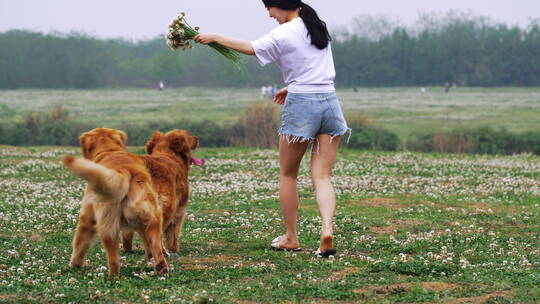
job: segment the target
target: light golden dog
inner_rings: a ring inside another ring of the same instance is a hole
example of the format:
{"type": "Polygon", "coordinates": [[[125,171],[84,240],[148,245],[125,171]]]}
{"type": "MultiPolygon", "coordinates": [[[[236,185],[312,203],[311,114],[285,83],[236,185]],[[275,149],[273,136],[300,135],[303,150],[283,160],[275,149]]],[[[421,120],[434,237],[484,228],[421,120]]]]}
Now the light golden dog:
{"type": "MultiPolygon", "coordinates": [[[[149,155],[145,155],[141,156],[151,176],[154,190],[157,193],[158,199],[163,210],[163,225],[165,248],[171,252],[178,252],[179,248],[179,239],[180,231],[183,225],[186,214],[186,209],[188,204],[189,190],[188,176],[191,164],[202,165],[204,162],[193,157],[192,151],[196,149],[198,145],[198,138],[189,134],[187,130],[174,130],[164,134],[160,132],[155,132],[146,146],[146,150],[149,155]]],[[[133,232],[125,232],[123,235],[123,243],[125,251],[132,251],[132,246],[133,232]]]]}
{"type": "Polygon", "coordinates": [[[154,267],[159,276],[168,273],[168,265],[163,255],[163,210],[154,191],[151,177],[145,163],[141,156],[125,152],[125,144],[128,136],[122,131],[104,128],[98,128],[80,135],[80,142],[84,158],[64,157],[64,164],[71,172],[87,181],[87,185],[82,202],[81,211],[73,243],[73,249],[70,266],[75,267],[83,265],[85,255],[90,247],[97,232],[107,253],[109,269],[109,277],[118,274],[120,269],[119,248],[119,237],[120,231],[134,231],[139,233],[144,244],[147,255],[154,257],[154,267]]]}

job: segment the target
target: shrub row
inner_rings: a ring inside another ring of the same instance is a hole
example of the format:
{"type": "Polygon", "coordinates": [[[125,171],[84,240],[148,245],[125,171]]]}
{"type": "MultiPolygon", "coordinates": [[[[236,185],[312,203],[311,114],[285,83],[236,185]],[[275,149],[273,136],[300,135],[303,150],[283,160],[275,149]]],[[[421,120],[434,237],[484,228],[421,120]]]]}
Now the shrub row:
{"type": "Polygon", "coordinates": [[[184,121],[175,123],[145,123],[139,124],[123,123],[117,126],[101,126],[82,123],[70,119],[66,120],[41,123],[31,127],[26,123],[4,123],[0,124],[0,144],[18,146],[52,145],[57,146],[78,146],[79,142],[78,138],[84,132],[97,127],[111,127],[125,131],[128,135],[128,145],[141,146],[145,145],[153,132],[158,130],[164,132],[174,129],[187,129],[193,134],[198,136],[202,146],[209,147],[222,147],[230,145],[228,135],[229,131],[224,131],[224,127],[212,121],[206,121],[193,123],[184,121]]]}
{"type": "MultiPolygon", "coordinates": [[[[531,153],[540,155],[540,131],[517,134],[511,133],[505,129],[496,129],[488,127],[482,127],[474,129],[458,129],[446,132],[429,132],[412,134],[402,145],[397,135],[381,128],[371,126],[367,117],[359,114],[347,119],[353,134],[346,134],[341,142],[343,146],[352,149],[394,151],[404,149],[412,151],[454,153],[497,154],[510,154],[531,153]]],[[[165,122],[124,123],[111,127],[125,131],[128,135],[128,145],[143,146],[155,130],[166,132],[173,129],[186,129],[199,138],[202,147],[225,147],[229,146],[267,148],[276,148],[278,142],[276,132],[279,125],[279,112],[276,106],[266,103],[257,103],[247,108],[236,123],[220,124],[213,121],[193,122],[187,121],[165,122]]],[[[61,105],[46,113],[33,112],[26,114],[22,122],[14,123],[0,123],[0,144],[19,146],[37,145],[78,146],[78,137],[84,132],[100,126],[80,122],[70,116],[61,105]]]]}
{"type": "MultiPolygon", "coordinates": [[[[79,134],[97,127],[111,127],[125,131],[128,135],[128,145],[140,146],[145,144],[155,130],[166,132],[173,129],[186,129],[198,137],[203,147],[222,147],[231,146],[265,148],[277,148],[278,141],[277,130],[279,126],[279,107],[268,103],[257,103],[247,108],[236,123],[220,124],[213,121],[193,122],[186,121],[168,122],[123,123],[113,126],[101,126],[77,121],[69,115],[62,106],[58,106],[46,113],[31,112],[26,114],[23,121],[18,123],[0,123],[0,144],[19,146],[41,145],[78,146],[79,134]]],[[[354,149],[379,150],[397,150],[401,147],[397,136],[385,130],[369,126],[367,118],[360,116],[356,116],[350,119],[350,126],[353,130],[348,147],[354,149]]]]}
{"type": "Polygon", "coordinates": [[[395,151],[400,150],[402,146],[399,137],[395,134],[381,128],[371,126],[369,118],[361,114],[355,114],[357,115],[347,117],[348,125],[351,129],[350,139],[345,135],[342,141],[342,145],[351,149],[371,150],[390,151],[395,151]]]}
{"type": "Polygon", "coordinates": [[[408,139],[405,145],[407,149],[412,151],[454,153],[460,153],[502,155],[529,153],[540,155],[540,131],[528,132],[519,134],[511,133],[507,130],[503,128],[496,129],[489,127],[479,127],[475,129],[457,129],[446,132],[431,132],[412,134],[408,139]]]}

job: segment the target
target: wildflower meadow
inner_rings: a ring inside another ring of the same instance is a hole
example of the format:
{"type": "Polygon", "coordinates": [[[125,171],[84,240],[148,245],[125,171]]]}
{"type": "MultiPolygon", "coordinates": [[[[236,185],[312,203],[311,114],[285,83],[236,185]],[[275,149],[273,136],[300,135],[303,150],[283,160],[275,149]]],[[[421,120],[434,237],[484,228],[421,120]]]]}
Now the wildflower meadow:
{"type": "MultiPolygon", "coordinates": [[[[37,148],[18,148],[2,146],[0,153],[0,303],[82,303],[87,302],[112,303],[417,303],[540,303],[540,157],[527,154],[512,156],[495,156],[428,154],[403,152],[366,152],[342,150],[335,166],[333,181],[337,192],[338,204],[335,226],[337,257],[328,259],[317,258],[313,253],[318,246],[319,216],[310,181],[308,154],[302,165],[298,188],[301,201],[299,228],[303,251],[296,253],[273,252],[269,248],[270,241],[283,232],[277,193],[279,172],[277,151],[233,148],[200,149],[196,156],[207,158],[206,166],[191,169],[191,195],[187,221],[181,236],[181,251],[167,258],[172,268],[167,277],[157,277],[144,257],[141,243],[137,240],[135,253],[122,253],[121,275],[113,279],[107,278],[106,255],[97,241],[88,254],[86,267],[74,270],[68,267],[72,240],[84,187],[84,182],[71,176],[61,163],[62,155],[79,155],[78,148],[41,147],[37,148]]],[[[142,148],[132,147],[132,152],[143,153],[142,148]]]]}

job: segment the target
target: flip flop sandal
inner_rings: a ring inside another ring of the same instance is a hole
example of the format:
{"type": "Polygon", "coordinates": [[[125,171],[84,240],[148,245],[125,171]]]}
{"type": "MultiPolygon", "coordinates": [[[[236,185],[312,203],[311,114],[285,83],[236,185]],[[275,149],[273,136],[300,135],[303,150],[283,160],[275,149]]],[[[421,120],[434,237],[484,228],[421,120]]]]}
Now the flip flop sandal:
{"type": "Polygon", "coordinates": [[[322,253],[319,247],[315,253],[316,256],[319,257],[324,258],[328,258],[331,256],[335,256],[337,252],[338,251],[334,248],[331,248],[327,249],[323,252],[322,253]]]}
{"type": "Polygon", "coordinates": [[[298,252],[302,251],[302,248],[290,248],[280,247],[279,244],[281,240],[282,236],[279,236],[274,239],[271,244],[271,249],[275,251],[281,251],[294,252],[298,252]]]}

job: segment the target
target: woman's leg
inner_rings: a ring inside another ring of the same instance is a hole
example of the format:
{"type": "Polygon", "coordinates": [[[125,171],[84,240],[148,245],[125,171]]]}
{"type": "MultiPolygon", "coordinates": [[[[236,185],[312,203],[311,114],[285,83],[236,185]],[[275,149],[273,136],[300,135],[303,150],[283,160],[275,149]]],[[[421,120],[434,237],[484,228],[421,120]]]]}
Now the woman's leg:
{"type": "Polygon", "coordinates": [[[307,148],[308,144],[307,142],[301,143],[289,143],[285,137],[281,135],[279,146],[280,172],[280,191],[279,189],[280,202],[283,214],[286,230],[286,237],[280,242],[279,246],[283,248],[298,248],[299,244],[297,226],[297,212],[298,208],[297,179],[299,169],[302,158],[307,148]]]}
{"type": "Polygon", "coordinates": [[[322,220],[321,235],[321,243],[320,248],[322,252],[333,247],[333,221],[336,205],[336,199],[334,189],[331,183],[331,178],[332,168],[335,161],[340,141],[339,135],[333,138],[329,135],[325,134],[321,134],[317,136],[317,142],[312,156],[311,165],[311,173],[312,179],[316,192],[316,198],[322,220]]]}

